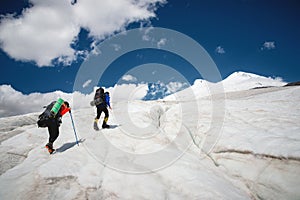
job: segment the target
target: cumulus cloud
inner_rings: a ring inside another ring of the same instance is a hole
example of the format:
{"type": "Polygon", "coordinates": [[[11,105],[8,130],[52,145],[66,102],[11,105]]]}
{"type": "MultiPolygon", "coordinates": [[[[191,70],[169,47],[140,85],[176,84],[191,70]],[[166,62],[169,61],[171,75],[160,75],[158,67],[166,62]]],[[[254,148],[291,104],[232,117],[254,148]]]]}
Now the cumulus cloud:
{"type": "Polygon", "coordinates": [[[181,90],[189,86],[188,85],[187,83],[177,82],[171,82],[166,85],[168,93],[169,94],[171,94],[181,90]]]}
{"type": "Polygon", "coordinates": [[[131,75],[127,74],[127,75],[122,76],[122,80],[129,82],[133,82],[137,81],[137,78],[131,75]]]}
{"type": "Polygon", "coordinates": [[[94,55],[98,55],[101,54],[101,50],[99,49],[97,45],[98,45],[98,42],[97,41],[93,41],[90,46],[91,46],[91,52],[90,53],[94,55]]]}
{"type": "Polygon", "coordinates": [[[72,97],[72,95],[70,94],[63,93],[58,91],[51,93],[42,94],[40,93],[34,93],[27,95],[22,94],[22,93],[15,90],[9,85],[4,85],[0,86],[0,117],[4,117],[16,115],[25,114],[33,112],[41,112],[45,109],[43,107],[56,100],[60,97],[67,101],[71,103],[72,97]]]}
{"type": "Polygon", "coordinates": [[[152,38],[148,35],[149,33],[153,28],[154,27],[150,26],[149,27],[145,29],[144,34],[142,38],[144,41],[150,41],[151,39],[152,38]]]}
{"type": "Polygon", "coordinates": [[[268,42],[264,42],[263,47],[262,45],[261,50],[268,50],[275,49],[276,48],[275,43],[274,41],[270,41],[268,42]]]}
{"type": "Polygon", "coordinates": [[[121,46],[117,44],[112,44],[111,46],[113,47],[115,51],[117,51],[121,50],[121,46]]]}
{"type": "Polygon", "coordinates": [[[88,80],[81,86],[84,88],[88,87],[92,81],[93,80],[88,80]]]}
{"type": "Polygon", "coordinates": [[[68,65],[78,58],[77,50],[71,47],[76,40],[81,28],[83,28],[89,31],[89,36],[95,40],[100,40],[118,31],[124,30],[129,23],[148,20],[155,17],[155,12],[160,4],[166,3],[166,0],[112,0],[91,0],[77,1],[71,0],[67,1],[57,0],[30,0],[31,7],[23,10],[21,16],[7,15],[2,17],[0,24],[0,39],[1,47],[8,55],[16,60],[27,61],[33,61],[39,66],[49,66],[53,65],[54,61],[68,65]]]}
{"type": "MultiPolygon", "coordinates": [[[[62,98],[70,103],[72,110],[77,110],[83,108],[90,108],[90,102],[93,98],[95,92],[98,87],[94,87],[94,91],[89,94],[83,94],[76,91],[72,93],[65,93],[60,91],[56,91],[48,93],[33,93],[26,95],[16,90],[9,85],[0,85],[0,118],[5,117],[33,113],[39,114],[44,111],[43,107],[58,99],[58,98],[62,98]]],[[[149,83],[130,84],[126,84],[116,85],[113,87],[105,88],[104,87],[105,91],[109,91],[111,98],[111,103],[113,104],[116,102],[139,100],[143,99],[147,96],[151,99],[151,95],[156,96],[160,98],[165,96],[176,92],[188,87],[188,83],[174,82],[170,82],[167,84],[161,82],[157,82],[149,87],[149,83]]],[[[90,82],[88,80],[86,83],[90,82]]]]}
{"type": "Polygon", "coordinates": [[[224,48],[220,46],[218,46],[217,48],[216,46],[215,52],[219,54],[224,54],[225,52],[224,48]]]}
{"type": "Polygon", "coordinates": [[[166,44],[167,40],[166,38],[161,38],[157,43],[157,47],[160,48],[166,44]]]}
{"type": "MultiPolygon", "coordinates": [[[[17,91],[9,85],[0,85],[0,118],[5,117],[19,115],[36,112],[38,114],[44,111],[43,107],[58,99],[58,98],[62,98],[70,103],[72,110],[76,110],[82,108],[90,108],[90,102],[93,98],[97,87],[95,87],[93,92],[89,94],[83,94],[79,92],[70,93],[66,93],[59,91],[48,93],[32,93],[28,95],[25,95],[18,91],[17,91]]],[[[142,99],[146,95],[147,91],[147,84],[123,84],[121,85],[115,85],[114,87],[106,88],[105,87],[105,91],[109,91],[111,95],[111,103],[123,101],[142,99]]]]}

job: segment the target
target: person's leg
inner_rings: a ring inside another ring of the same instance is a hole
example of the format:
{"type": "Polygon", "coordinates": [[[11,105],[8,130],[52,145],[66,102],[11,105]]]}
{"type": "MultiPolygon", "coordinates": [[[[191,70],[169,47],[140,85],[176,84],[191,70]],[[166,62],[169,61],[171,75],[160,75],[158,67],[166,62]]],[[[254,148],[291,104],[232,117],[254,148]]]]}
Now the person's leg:
{"type": "Polygon", "coordinates": [[[100,117],[102,112],[102,108],[99,106],[97,106],[97,115],[95,119],[95,121],[97,124],[100,117]]]}
{"type": "Polygon", "coordinates": [[[109,125],[107,125],[108,117],[109,119],[109,113],[107,108],[105,107],[104,106],[103,111],[105,114],[104,120],[103,121],[102,128],[109,128],[109,125]]]}
{"type": "Polygon", "coordinates": [[[95,123],[98,123],[98,121],[101,115],[102,111],[98,106],[97,109],[97,115],[95,119],[95,123]]]}
{"type": "Polygon", "coordinates": [[[97,115],[94,121],[94,128],[97,132],[99,130],[98,125],[98,121],[101,115],[102,111],[101,107],[99,106],[97,106],[97,115]]]}
{"type": "Polygon", "coordinates": [[[58,138],[59,134],[59,127],[56,121],[54,120],[50,120],[52,121],[49,121],[48,125],[49,139],[49,143],[46,145],[50,148],[53,149],[53,145],[54,141],[58,138]]]}
{"type": "Polygon", "coordinates": [[[99,119],[101,115],[102,111],[100,107],[98,105],[97,107],[97,114],[96,119],[99,119]]]}

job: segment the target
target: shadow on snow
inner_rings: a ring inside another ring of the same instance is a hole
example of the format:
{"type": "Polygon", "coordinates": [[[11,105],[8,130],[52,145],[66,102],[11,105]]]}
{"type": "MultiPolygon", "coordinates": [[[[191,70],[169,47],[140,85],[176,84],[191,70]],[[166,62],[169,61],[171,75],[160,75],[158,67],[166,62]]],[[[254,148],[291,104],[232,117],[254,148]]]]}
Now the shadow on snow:
{"type": "Polygon", "coordinates": [[[109,129],[113,129],[118,127],[119,126],[121,125],[110,125],[109,129]]]}
{"type": "MultiPolygon", "coordinates": [[[[56,149],[56,152],[63,152],[75,146],[76,144],[77,146],[77,143],[76,142],[72,142],[70,143],[66,143],[64,144],[60,147],[56,149]]],[[[80,139],[78,142],[78,144],[80,143],[82,143],[86,140],[84,139],[85,140],[80,139]]]]}

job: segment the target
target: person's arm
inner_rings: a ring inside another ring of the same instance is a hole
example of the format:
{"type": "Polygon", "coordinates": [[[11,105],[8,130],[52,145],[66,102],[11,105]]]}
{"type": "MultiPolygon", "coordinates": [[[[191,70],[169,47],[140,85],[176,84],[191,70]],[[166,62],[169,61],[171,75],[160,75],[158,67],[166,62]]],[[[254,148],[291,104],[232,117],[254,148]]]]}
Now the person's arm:
{"type": "Polygon", "coordinates": [[[65,113],[70,112],[71,112],[71,108],[66,106],[62,105],[61,110],[60,114],[61,112],[61,116],[63,116],[65,113]]]}

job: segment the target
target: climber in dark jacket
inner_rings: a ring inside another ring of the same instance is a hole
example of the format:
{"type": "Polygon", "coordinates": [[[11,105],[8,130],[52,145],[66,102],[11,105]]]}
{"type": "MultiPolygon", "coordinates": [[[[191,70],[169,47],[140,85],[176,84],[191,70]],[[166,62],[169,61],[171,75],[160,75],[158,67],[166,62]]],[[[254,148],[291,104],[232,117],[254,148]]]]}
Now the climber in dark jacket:
{"type": "Polygon", "coordinates": [[[107,106],[111,109],[109,92],[105,92],[104,94],[104,90],[103,88],[99,88],[98,90],[97,88],[94,99],[97,109],[97,115],[94,122],[94,128],[95,130],[99,130],[98,125],[98,121],[100,117],[102,112],[104,112],[105,115],[104,118],[102,125],[102,128],[108,128],[110,127],[107,123],[109,117],[109,113],[107,107],[107,106]]]}
{"type": "Polygon", "coordinates": [[[70,109],[69,104],[66,100],[62,105],[59,111],[56,115],[56,116],[52,118],[50,117],[47,121],[47,126],[49,134],[49,140],[45,147],[47,148],[50,154],[52,154],[55,150],[53,149],[53,145],[54,141],[58,138],[59,134],[59,127],[62,122],[62,120],[61,119],[64,114],[68,112],[71,112],[71,107],[70,109]]]}

